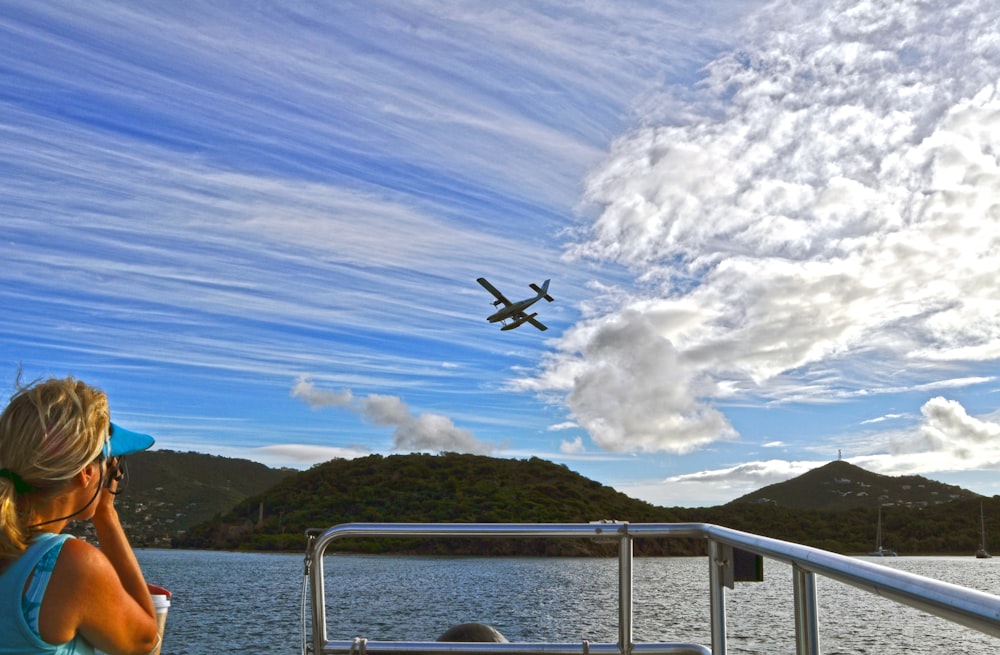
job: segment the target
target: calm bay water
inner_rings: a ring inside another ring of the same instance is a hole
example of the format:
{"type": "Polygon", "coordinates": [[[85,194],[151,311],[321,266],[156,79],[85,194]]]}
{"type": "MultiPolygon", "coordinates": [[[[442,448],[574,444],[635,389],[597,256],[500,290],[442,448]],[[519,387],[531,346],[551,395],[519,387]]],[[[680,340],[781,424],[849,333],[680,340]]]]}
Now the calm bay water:
{"type": "MultiPolygon", "coordinates": [[[[329,637],[334,638],[433,640],[453,624],[475,621],[492,624],[511,641],[617,642],[617,559],[600,559],[400,557],[337,555],[325,558],[329,637]]],[[[137,554],[149,581],[164,585],[174,593],[164,640],[163,655],[198,655],[232,650],[288,655],[301,652],[302,555],[162,550],[140,550],[137,554]]],[[[1000,641],[822,577],[818,581],[821,647],[826,655],[884,653],[960,653],[968,655],[992,655],[1000,650],[1000,641]]],[[[634,631],[636,641],[680,641],[710,644],[707,558],[637,558],[634,565],[634,631]]],[[[795,653],[791,568],[766,560],[764,583],[741,583],[726,595],[730,654],[795,653]]],[[[979,561],[971,557],[901,557],[879,561],[885,565],[1000,595],[1000,558],[979,561]]]]}

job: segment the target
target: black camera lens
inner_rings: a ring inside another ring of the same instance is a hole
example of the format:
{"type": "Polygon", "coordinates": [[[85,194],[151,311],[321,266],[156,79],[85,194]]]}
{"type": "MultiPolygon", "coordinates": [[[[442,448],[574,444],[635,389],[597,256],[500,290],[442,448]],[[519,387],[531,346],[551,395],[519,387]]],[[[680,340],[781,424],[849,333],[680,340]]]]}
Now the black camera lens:
{"type": "Polygon", "coordinates": [[[119,482],[118,487],[112,492],[119,495],[123,490],[123,485],[121,484],[126,475],[126,470],[124,458],[119,457],[112,457],[107,462],[107,474],[105,486],[110,489],[114,482],[119,482]]]}

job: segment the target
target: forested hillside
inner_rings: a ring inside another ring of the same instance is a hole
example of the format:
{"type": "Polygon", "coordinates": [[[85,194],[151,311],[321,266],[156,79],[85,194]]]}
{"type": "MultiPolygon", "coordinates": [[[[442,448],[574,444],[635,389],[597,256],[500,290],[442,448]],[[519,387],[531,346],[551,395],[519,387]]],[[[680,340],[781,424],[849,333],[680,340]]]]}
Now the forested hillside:
{"type": "MultiPolygon", "coordinates": [[[[923,496],[909,495],[906,503],[885,500],[881,495],[861,496],[869,501],[851,509],[804,509],[779,505],[776,500],[740,502],[709,508],[661,508],[632,498],[571,471],[567,467],[536,458],[518,460],[456,454],[434,455],[417,454],[330,461],[289,477],[267,491],[247,498],[230,511],[190,530],[176,545],[200,548],[302,550],[306,528],[322,528],[345,522],[580,522],[609,519],[637,522],[707,522],[849,554],[864,554],[874,549],[878,506],[882,505],[883,545],[904,554],[972,554],[978,545],[979,495],[938,483],[923,484],[923,496]]],[[[475,540],[460,543],[369,541],[337,543],[340,548],[369,552],[397,551],[434,553],[591,554],[608,552],[606,546],[535,541],[517,547],[507,542],[475,540]]],[[[818,497],[828,493],[828,479],[844,479],[845,472],[892,490],[896,485],[911,486],[911,481],[880,476],[858,469],[833,466],[823,475],[804,475],[794,494],[818,497]]],[[[652,554],[701,554],[705,545],[696,542],[646,543],[637,539],[637,552],[652,554]]],[[[988,534],[996,534],[1000,546],[1000,496],[984,500],[988,534]]]]}
{"type": "MultiPolygon", "coordinates": [[[[175,538],[189,528],[230,510],[248,496],[261,493],[296,472],[290,469],[274,469],[253,461],[197,453],[157,450],[132,454],[125,458],[128,473],[116,504],[131,541],[137,546],[169,546],[175,538]]],[[[70,531],[85,536],[90,528],[88,521],[70,525],[70,531]]]]}
{"type": "MultiPolygon", "coordinates": [[[[804,544],[844,554],[867,554],[876,548],[877,508],[861,508],[834,511],[805,510],[769,505],[740,503],[710,508],[676,510],[687,520],[709,522],[745,531],[804,544]]],[[[902,555],[936,554],[973,555],[979,543],[979,499],[960,499],[924,508],[884,507],[882,511],[883,546],[902,555]]],[[[1000,497],[983,499],[987,520],[987,534],[994,534],[1000,549],[1000,497]]]]}
{"type": "MultiPolygon", "coordinates": [[[[417,454],[382,457],[377,455],[351,460],[333,460],[285,480],[267,492],[244,500],[232,512],[190,531],[179,544],[189,547],[272,549],[302,549],[304,530],[347,522],[583,522],[605,519],[651,522],[676,521],[677,513],[632,498],[553,463],[536,458],[517,460],[458,454],[433,455],[417,454]]],[[[459,553],[499,552],[525,554],[589,554],[608,550],[599,545],[538,540],[518,545],[502,540],[474,540],[460,544],[428,542],[350,542],[337,546],[371,552],[402,549],[407,551],[436,552],[444,548],[459,553]]],[[[675,543],[672,549],[662,544],[645,544],[648,552],[691,552],[692,545],[675,543]]]]}
{"type": "Polygon", "coordinates": [[[793,479],[767,486],[737,499],[732,503],[762,503],[791,508],[821,510],[841,510],[882,506],[921,508],[962,499],[977,499],[979,495],[960,487],[931,480],[917,475],[889,476],[873,473],[845,461],[837,460],[809,471],[793,479]]]}

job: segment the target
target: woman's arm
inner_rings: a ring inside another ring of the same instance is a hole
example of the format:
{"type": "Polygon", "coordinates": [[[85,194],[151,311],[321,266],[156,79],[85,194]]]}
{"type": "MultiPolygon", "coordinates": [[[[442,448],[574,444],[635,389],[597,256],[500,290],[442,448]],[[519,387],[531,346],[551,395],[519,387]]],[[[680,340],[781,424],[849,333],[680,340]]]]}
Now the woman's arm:
{"type": "Polygon", "coordinates": [[[155,621],[155,612],[149,590],[137,560],[119,519],[114,503],[115,496],[110,488],[103,488],[92,521],[96,531],[101,551],[112,565],[123,588],[145,611],[155,621]]]}
{"type": "Polygon", "coordinates": [[[51,643],[63,643],[73,638],[78,632],[94,647],[111,655],[144,655],[150,652],[157,642],[158,634],[155,612],[146,582],[114,508],[113,494],[103,489],[92,521],[100,543],[100,550],[80,540],[68,540],[64,545],[45,595],[39,617],[39,630],[42,638],[51,643]]]}

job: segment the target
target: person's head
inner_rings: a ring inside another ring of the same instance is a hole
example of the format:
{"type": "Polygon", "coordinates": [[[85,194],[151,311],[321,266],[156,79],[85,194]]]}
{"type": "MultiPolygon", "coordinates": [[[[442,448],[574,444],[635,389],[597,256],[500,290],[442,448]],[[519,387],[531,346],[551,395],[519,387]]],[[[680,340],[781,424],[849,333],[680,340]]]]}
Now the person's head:
{"type": "Polygon", "coordinates": [[[148,448],[152,443],[152,438],[122,430],[124,437],[145,437],[149,442],[132,448],[113,448],[110,442],[111,424],[107,397],[104,392],[68,376],[64,379],[50,379],[20,388],[0,415],[0,558],[16,557],[23,551],[30,536],[29,532],[32,509],[63,493],[79,474],[102,457],[115,456],[148,448]]]}

